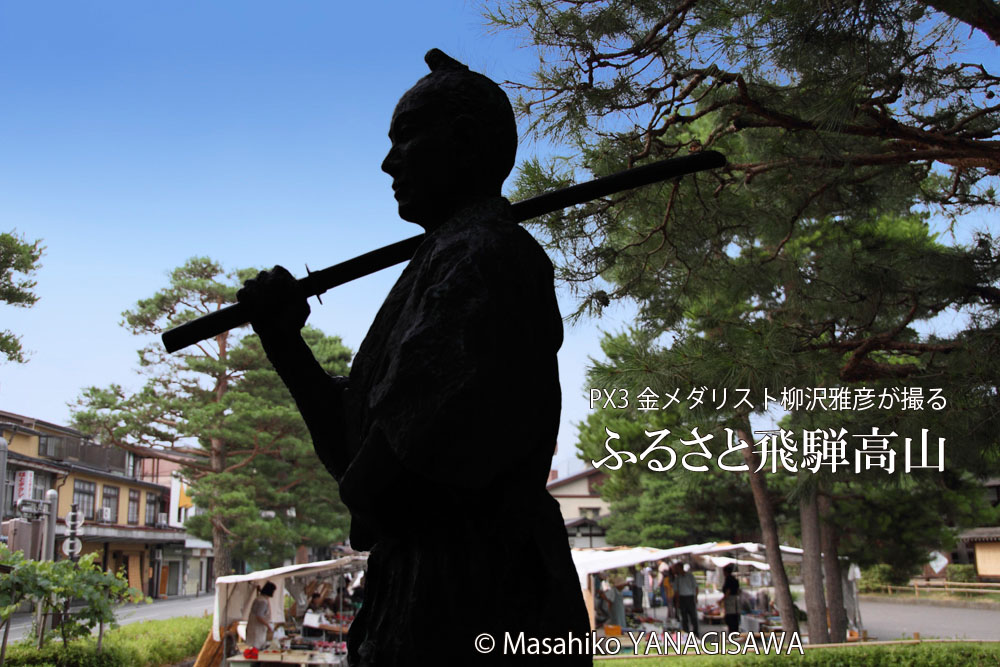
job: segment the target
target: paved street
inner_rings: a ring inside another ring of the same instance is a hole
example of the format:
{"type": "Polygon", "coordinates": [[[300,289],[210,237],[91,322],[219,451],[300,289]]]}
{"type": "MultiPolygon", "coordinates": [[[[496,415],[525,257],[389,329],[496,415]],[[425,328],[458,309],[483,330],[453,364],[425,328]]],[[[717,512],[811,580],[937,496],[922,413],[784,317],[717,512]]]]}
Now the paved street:
{"type": "MultiPolygon", "coordinates": [[[[982,640],[1000,640],[1000,610],[973,609],[916,604],[899,604],[867,601],[861,600],[861,618],[870,638],[879,640],[912,639],[913,632],[919,632],[922,639],[940,638],[982,640]]],[[[660,607],[652,611],[647,608],[646,613],[660,619],[664,618],[664,609],[660,607]]],[[[714,626],[713,630],[719,630],[722,626],[714,626]]]]}
{"type": "MultiPolygon", "coordinates": [[[[154,601],[152,604],[131,604],[124,606],[117,611],[116,615],[120,624],[124,625],[145,620],[164,619],[180,616],[200,616],[205,613],[212,614],[214,599],[213,595],[203,595],[196,597],[188,597],[154,601]]],[[[9,642],[15,641],[30,633],[32,622],[31,618],[23,614],[17,614],[11,627],[9,642]]]]}
{"type": "MultiPolygon", "coordinates": [[[[948,638],[990,640],[1000,640],[1000,611],[946,607],[914,604],[898,604],[862,601],[861,605],[863,622],[871,638],[885,640],[912,638],[913,632],[919,632],[922,638],[948,638]]],[[[212,612],[214,598],[210,595],[156,601],[151,604],[128,605],[120,609],[117,614],[120,624],[126,624],[146,620],[171,618],[177,616],[198,616],[212,612]]],[[[10,641],[15,641],[30,632],[31,618],[18,614],[11,628],[10,641]]]]}
{"type": "Polygon", "coordinates": [[[948,638],[990,640],[1000,640],[1000,611],[911,604],[899,604],[861,601],[862,620],[870,638],[885,640],[912,638],[913,632],[919,632],[922,638],[948,638]]]}

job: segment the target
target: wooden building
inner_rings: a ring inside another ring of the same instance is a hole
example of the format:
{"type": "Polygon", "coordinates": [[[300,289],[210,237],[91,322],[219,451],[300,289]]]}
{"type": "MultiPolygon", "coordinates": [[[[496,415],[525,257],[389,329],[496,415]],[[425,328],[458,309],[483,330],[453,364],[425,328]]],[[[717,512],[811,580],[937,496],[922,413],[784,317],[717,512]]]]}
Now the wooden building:
{"type": "Polygon", "coordinates": [[[9,442],[4,519],[16,517],[15,493],[25,494],[37,500],[43,500],[48,489],[55,489],[58,494],[56,537],[56,559],[63,558],[61,547],[68,533],[65,518],[74,502],[83,515],[84,523],[77,533],[82,542],[82,554],[97,552],[103,566],[117,571],[123,568],[130,584],[153,597],[182,594],[182,568],[172,566],[164,560],[164,553],[184,548],[186,535],[183,529],[169,525],[167,510],[170,506],[170,487],[143,479],[141,458],[123,450],[95,443],[85,434],[74,429],[0,410],[0,433],[9,442]]]}

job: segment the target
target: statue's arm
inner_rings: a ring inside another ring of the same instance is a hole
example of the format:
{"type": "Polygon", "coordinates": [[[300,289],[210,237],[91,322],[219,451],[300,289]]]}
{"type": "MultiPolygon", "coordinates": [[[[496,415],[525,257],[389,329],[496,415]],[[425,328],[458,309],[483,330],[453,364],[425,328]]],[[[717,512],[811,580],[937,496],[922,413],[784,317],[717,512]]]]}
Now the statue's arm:
{"type": "Polygon", "coordinates": [[[247,281],[237,295],[238,301],[250,308],[252,326],[260,338],[265,354],[291,394],[310,432],[316,452],[326,467],[339,479],[345,471],[353,453],[345,426],[344,400],[349,383],[348,378],[329,375],[318,362],[300,333],[309,314],[309,307],[304,296],[300,292],[293,277],[282,267],[276,266],[272,271],[261,271],[256,278],[247,281]]]}
{"type": "Polygon", "coordinates": [[[276,340],[260,336],[266,354],[291,394],[310,433],[315,451],[323,463],[338,480],[342,477],[353,454],[345,422],[344,399],[350,382],[347,377],[329,375],[316,360],[311,350],[300,335],[276,340]]]}

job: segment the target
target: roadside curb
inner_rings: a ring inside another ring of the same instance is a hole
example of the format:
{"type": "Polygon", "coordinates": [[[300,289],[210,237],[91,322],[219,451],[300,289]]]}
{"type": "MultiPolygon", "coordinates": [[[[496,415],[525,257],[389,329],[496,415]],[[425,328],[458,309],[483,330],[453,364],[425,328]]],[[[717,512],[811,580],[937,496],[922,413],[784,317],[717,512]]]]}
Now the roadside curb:
{"type": "Polygon", "coordinates": [[[875,602],[905,605],[921,605],[937,607],[964,608],[971,609],[1000,610],[1000,602],[977,601],[973,600],[964,601],[960,600],[947,600],[924,598],[914,596],[905,598],[896,596],[888,596],[868,594],[858,595],[859,602],[875,602]]]}

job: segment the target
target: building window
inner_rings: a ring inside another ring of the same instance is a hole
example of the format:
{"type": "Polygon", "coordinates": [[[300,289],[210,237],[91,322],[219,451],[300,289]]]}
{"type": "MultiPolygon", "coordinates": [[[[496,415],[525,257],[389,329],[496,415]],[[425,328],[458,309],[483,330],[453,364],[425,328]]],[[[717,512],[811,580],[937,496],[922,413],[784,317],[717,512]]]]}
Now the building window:
{"type": "Polygon", "coordinates": [[[102,496],[102,507],[110,511],[108,520],[112,523],[118,523],[118,517],[119,493],[119,487],[104,485],[102,496]]]}
{"type": "Polygon", "coordinates": [[[137,478],[141,469],[141,458],[130,452],[127,452],[125,462],[125,474],[130,477],[137,478]]]}
{"type": "Polygon", "coordinates": [[[39,500],[44,500],[46,491],[51,488],[51,476],[47,473],[36,471],[34,474],[34,480],[32,494],[32,498],[39,500]]]}
{"type": "Polygon", "coordinates": [[[50,458],[61,459],[65,457],[65,450],[62,437],[43,435],[39,437],[39,455],[50,458]]]}
{"type": "Polygon", "coordinates": [[[133,525],[137,525],[139,522],[139,513],[140,491],[131,489],[129,491],[128,518],[128,524],[133,525]]]}
{"type": "Polygon", "coordinates": [[[159,502],[158,495],[151,492],[147,492],[146,501],[145,526],[155,526],[159,507],[159,502]]]}
{"type": "Polygon", "coordinates": [[[94,520],[94,515],[96,492],[96,483],[80,480],[75,480],[74,484],[73,503],[76,503],[79,511],[82,512],[85,520],[94,520]]]}

